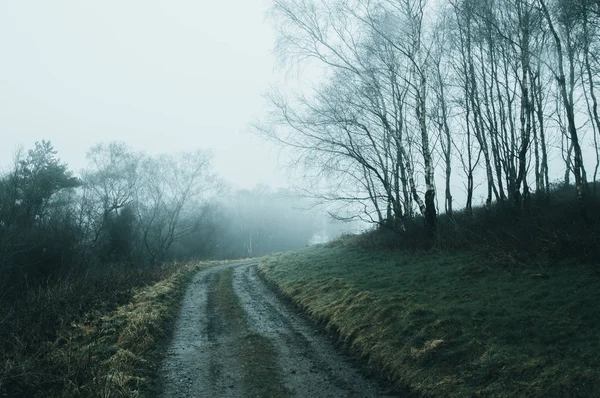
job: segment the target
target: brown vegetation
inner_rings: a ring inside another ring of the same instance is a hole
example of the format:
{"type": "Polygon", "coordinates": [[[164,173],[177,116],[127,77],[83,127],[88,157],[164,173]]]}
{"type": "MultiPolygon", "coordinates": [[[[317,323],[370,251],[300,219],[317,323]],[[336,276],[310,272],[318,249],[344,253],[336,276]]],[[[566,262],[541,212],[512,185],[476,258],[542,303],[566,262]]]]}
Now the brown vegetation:
{"type": "Polygon", "coordinates": [[[9,300],[7,294],[0,302],[0,357],[0,395],[20,396],[138,396],[151,389],[157,367],[154,356],[166,337],[169,322],[177,311],[179,301],[189,278],[199,266],[192,264],[171,264],[141,271],[114,271],[95,277],[73,278],[26,291],[15,299],[9,300]]]}

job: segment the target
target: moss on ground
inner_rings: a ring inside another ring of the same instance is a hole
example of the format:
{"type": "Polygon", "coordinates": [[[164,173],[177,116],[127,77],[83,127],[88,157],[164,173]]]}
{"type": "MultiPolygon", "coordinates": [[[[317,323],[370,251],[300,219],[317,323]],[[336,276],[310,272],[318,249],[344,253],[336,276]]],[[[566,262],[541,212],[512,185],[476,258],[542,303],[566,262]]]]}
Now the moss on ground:
{"type": "Polygon", "coordinates": [[[340,338],[366,359],[371,367],[385,374],[395,382],[425,395],[440,396],[596,396],[600,382],[600,358],[597,354],[600,343],[600,277],[593,269],[566,264],[549,267],[504,266],[472,253],[418,253],[360,250],[354,248],[330,245],[309,247],[299,251],[270,256],[262,260],[259,268],[262,275],[315,319],[338,333],[340,338]]]}
{"type": "Polygon", "coordinates": [[[226,321],[228,330],[238,338],[235,347],[237,356],[243,369],[243,380],[247,397],[271,397],[284,398],[290,395],[284,387],[277,362],[277,352],[272,343],[266,337],[250,332],[247,321],[247,315],[240,302],[239,298],[233,289],[233,273],[235,269],[231,268],[219,273],[216,288],[216,305],[220,315],[226,321]]]}

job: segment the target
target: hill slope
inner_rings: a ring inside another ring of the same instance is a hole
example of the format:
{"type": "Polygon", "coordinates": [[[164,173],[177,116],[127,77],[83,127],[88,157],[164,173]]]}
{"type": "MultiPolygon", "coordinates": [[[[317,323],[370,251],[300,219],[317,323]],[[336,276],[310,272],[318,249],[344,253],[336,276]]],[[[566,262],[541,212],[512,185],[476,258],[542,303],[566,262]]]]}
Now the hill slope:
{"type": "Polygon", "coordinates": [[[593,396],[600,381],[600,318],[598,312],[600,276],[591,269],[570,264],[560,264],[546,269],[493,263],[484,256],[465,252],[447,253],[438,252],[420,253],[361,250],[338,243],[332,245],[308,247],[299,251],[270,256],[261,261],[260,270],[264,277],[315,319],[335,331],[350,348],[366,358],[370,367],[387,375],[391,380],[420,394],[439,396],[593,396]]]}

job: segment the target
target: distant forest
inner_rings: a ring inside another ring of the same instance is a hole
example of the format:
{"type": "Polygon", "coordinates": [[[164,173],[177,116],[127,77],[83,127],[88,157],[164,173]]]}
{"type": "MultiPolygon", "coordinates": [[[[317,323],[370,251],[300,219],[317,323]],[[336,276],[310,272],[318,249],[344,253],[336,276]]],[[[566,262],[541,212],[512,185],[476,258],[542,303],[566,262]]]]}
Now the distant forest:
{"type": "Polygon", "coordinates": [[[210,153],[201,150],[173,155],[152,156],[135,151],[124,144],[116,142],[95,145],[87,154],[88,165],[78,176],[63,163],[49,141],[42,141],[26,152],[18,152],[11,167],[0,176],[0,291],[7,293],[22,285],[35,285],[74,275],[101,275],[105,270],[145,268],[171,261],[206,259],[232,259],[260,256],[271,252],[290,250],[303,246],[319,236],[339,234],[339,226],[330,225],[315,213],[302,210],[308,205],[284,189],[276,192],[265,186],[249,190],[232,190],[212,170],[210,153]]]}

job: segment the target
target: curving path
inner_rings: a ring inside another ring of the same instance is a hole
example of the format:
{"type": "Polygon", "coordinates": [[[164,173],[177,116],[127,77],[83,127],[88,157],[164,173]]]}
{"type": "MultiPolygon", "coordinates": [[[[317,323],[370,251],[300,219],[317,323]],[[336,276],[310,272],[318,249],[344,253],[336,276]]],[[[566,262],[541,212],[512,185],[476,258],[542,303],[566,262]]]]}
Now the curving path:
{"type": "Polygon", "coordinates": [[[370,397],[381,396],[376,383],[364,377],[346,356],[342,354],[305,319],[276,296],[257,274],[256,263],[231,263],[200,271],[194,278],[185,296],[173,338],[162,366],[162,397],[242,397],[246,396],[267,397],[370,397]]]}

